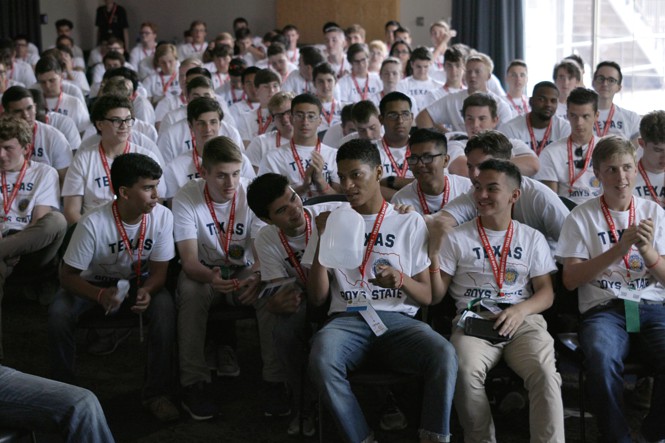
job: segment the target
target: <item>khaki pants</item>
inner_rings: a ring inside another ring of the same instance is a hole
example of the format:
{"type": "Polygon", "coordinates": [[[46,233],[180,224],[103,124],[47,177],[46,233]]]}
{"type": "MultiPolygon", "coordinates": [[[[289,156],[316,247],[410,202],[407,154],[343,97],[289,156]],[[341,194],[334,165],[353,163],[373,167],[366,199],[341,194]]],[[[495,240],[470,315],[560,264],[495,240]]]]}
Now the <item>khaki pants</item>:
{"type": "Polygon", "coordinates": [[[524,380],[524,384],[529,393],[530,430],[531,442],[565,442],[563,410],[561,395],[561,376],[556,372],[553,340],[546,329],[546,322],[540,314],[528,316],[519,328],[511,341],[495,345],[485,340],[465,335],[461,328],[454,326],[451,341],[457,351],[459,366],[454,401],[461,423],[464,429],[465,442],[496,442],[495,431],[489,403],[485,391],[485,381],[488,371],[495,366],[503,356],[508,366],[524,380]]]}

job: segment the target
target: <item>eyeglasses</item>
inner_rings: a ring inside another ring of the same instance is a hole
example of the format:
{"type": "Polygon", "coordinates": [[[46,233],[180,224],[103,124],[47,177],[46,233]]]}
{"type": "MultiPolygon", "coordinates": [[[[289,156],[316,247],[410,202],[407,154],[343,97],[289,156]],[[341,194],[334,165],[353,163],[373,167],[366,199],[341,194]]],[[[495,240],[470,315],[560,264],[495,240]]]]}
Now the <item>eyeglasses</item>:
{"type": "Polygon", "coordinates": [[[611,77],[607,77],[600,75],[598,75],[594,77],[594,82],[596,82],[600,84],[606,83],[610,85],[615,85],[619,83],[619,80],[611,77]]]}
{"type": "Polygon", "coordinates": [[[123,123],[126,127],[131,127],[135,124],[135,119],[130,117],[130,118],[125,119],[115,118],[104,118],[103,120],[111,122],[114,128],[118,128],[122,127],[123,123]]]}
{"type": "Polygon", "coordinates": [[[301,121],[306,120],[309,122],[313,122],[320,118],[320,114],[312,113],[307,113],[297,112],[292,114],[293,118],[298,121],[301,121]]]}
{"type": "Polygon", "coordinates": [[[386,119],[394,121],[396,121],[400,119],[407,120],[412,117],[412,113],[409,111],[403,111],[401,112],[389,112],[385,115],[386,119]]]}
{"type": "Polygon", "coordinates": [[[434,158],[444,155],[441,153],[437,154],[424,154],[420,156],[415,155],[411,155],[407,158],[407,162],[409,166],[415,166],[420,161],[422,161],[423,165],[426,165],[432,163],[434,158]]]}
{"type": "Polygon", "coordinates": [[[286,112],[274,113],[271,114],[274,120],[280,119],[278,120],[280,120],[286,117],[290,117],[291,116],[291,112],[289,111],[284,111],[286,112]]]}

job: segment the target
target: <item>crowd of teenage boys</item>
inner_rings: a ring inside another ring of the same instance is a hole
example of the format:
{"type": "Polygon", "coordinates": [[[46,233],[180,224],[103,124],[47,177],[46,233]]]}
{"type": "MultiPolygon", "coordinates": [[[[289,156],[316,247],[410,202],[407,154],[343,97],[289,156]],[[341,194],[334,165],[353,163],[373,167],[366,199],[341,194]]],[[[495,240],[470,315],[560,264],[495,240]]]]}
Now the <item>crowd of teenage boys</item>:
{"type": "MultiPolygon", "coordinates": [[[[24,35],[0,42],[0,202],[0,302],[7,278],[58,264],[60,289],[50,302],[48,328],[52,381],[0,367],[0,424],[61,432],[70,441],[114,441],[94,394],[76,386],[76,330],[79,316],[93,309],[110,316],[133,313],[149,320],[144,406],[161,421],[177,420],[181,408],[197,421],[217,417],[219,400],[210,397],[212,374],[234,378],[240,371],[231,342],[233,324],[207,331],[209,311],[217,306],[253,306],[258,320],[266,416],[294,416],[287,433],[315,434],[314,400],[321,398],[346,442],[373,442],[374,436],[346,377],[368,360],[401,372],[422,375],[424,386],[418,439],[422,442],[451,442],[450,416],[454,406],[467,442],[496,442],[492,413],[484,385],[487,372],[503,359],[523,381],[528,394],[531,442],[565,442],[563,405],[552,337],[542,314],[553,305],[556,272],[566,289],[579,291],[580,337],[591,407],[603,442],[664,441],[665,433],[665,229],[665,110],[639,115],[613,103],[623,81],[621,66],[611,60],[598,63],[585,87],[583,61],[575,54],[555,64],[552,81],[540,78],[528,92],[528,64],[514,59],[506,71],[506,89],[496,78],[491,58],[462,44],[449,44],[455,33],[444,21],[430,25],[432,47],[413,47],[409,30],[393,20],[386,24],[385,41],[366,42],[362,26],[324,25],[323,44],[300,45],[297,27],[290,25],[257,38],[240,17],[233,22],[233,34],[222,32],[212,38],[203,20],[193,21],[181,45],[159,41],[157,25],[144,21],[136,46],[130,47],[126,11],[110,0],[97,10],[97,45],[86,57],[71,37],[72,21],[58,20],[55,46],[39,54],[24,35]],[[322,240],[331,212],[347,208],[359,213],[364,226],[363,260],[358,268],[328,268],[321,259],[322,240]],[[642,353],[655,373],[650,412],[632,435],[625,416],[622,393],[624,360],[632,348],[642,353]],[[446,338],[415,316],[421,307],[440,303],[444,296],[454,299],[452,333],[446,338]],[[328,313],[313,333],[309,312],[320,306],[328,313]],[[464,327],[489,319],[491,339],[464,327]],[[167,285],[169,269],[179,269],[177,283],[167,285]],[[175,396],[172,377],[177,362],[180,388],[175,396]]],[[[87,351],[98,354],[112,353],[128,331],[113,330],[90,337],[87,351]]],[[[389,391],[380,426],[387,430],[406,427],[405,416],[389,391]]]]}

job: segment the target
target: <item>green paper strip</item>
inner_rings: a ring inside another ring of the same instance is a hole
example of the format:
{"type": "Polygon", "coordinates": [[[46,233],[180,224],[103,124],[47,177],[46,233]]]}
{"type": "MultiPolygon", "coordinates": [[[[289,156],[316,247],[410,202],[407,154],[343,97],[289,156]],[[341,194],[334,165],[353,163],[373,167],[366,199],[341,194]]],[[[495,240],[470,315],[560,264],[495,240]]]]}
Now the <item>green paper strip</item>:
{"type": "Polygon", "coordinates": [[[628,333],[640,332],[639,304],[638,302],[624,299],[625,314],[626,322],[626,329],[628,333]]]}

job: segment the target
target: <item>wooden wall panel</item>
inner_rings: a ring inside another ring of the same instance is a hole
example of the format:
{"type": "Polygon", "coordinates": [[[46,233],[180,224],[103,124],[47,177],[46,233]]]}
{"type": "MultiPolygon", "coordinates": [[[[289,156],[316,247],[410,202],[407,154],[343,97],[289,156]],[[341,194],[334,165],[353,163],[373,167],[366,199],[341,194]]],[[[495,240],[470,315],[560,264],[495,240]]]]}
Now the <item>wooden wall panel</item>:
{"type": "Polygon", "coordinates": [[[300,43],[322,43],[322,27],[325,22],[332,21],[337,23],[343,28],[356,23],[364,27],[367,32],[367,42],[376,39],[383,40],[384,32],[384,24],[389,20],[400,18],[400,0],[276,0],[276,24],[279,29],[287,24],[294,24],[300,31],[300,43]]]}

